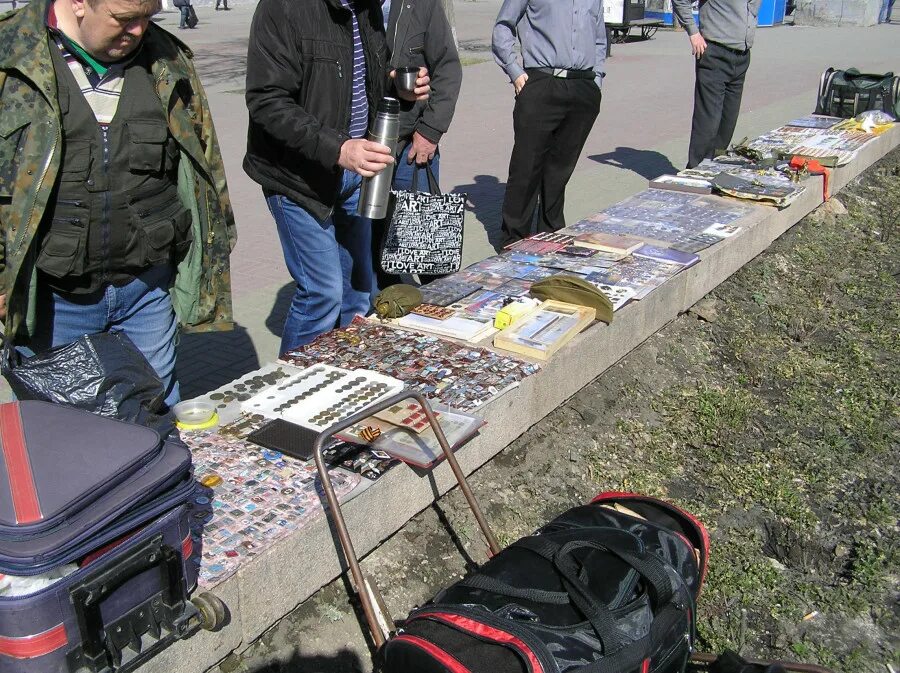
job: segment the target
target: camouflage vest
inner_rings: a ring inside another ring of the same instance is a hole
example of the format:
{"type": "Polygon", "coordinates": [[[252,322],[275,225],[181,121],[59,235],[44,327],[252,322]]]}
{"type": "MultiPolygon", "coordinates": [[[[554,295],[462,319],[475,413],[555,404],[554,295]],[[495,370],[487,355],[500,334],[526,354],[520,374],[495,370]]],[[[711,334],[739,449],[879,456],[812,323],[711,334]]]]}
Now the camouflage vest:
{"type": "Polygon", "coordinates": [[[179,154],[146,64],[140,52],[125,70],[124,86],[113,121],[108,126],[100,125],[66,62],[55,45],[50,45],[62,115],[63,151],[57,194],[48,205],[37,265],[54,289],[79,294],[92,292],[109,284],[120,285],[128,282],[140,271],[154,265],[173,263],[175,253],[186,250],[190,241],[191,216],[178,198],[176,169],[179,154]]]}

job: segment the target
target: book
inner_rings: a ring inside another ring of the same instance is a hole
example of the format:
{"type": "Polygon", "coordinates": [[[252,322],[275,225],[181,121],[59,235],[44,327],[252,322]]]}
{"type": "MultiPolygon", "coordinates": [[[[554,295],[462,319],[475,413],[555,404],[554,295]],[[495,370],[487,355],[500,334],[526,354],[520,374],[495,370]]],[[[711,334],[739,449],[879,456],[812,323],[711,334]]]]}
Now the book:
{"type": "Polygon", "coordinates": [[[493,320],[497,311],[501,309],[508,300],[507,296],[498,292],[486,290],[474,296],[473,301],[466,306],[464,310],[469,314],[481,318],[485,318],[493,320]]]}
{"type": "Polygon", "coordinates": [[[844,121],[844,118],[837,117],[814,115],[810,115],[801,118],[793,119],[785,125],[791,127],[813,128],[820,129],[829,129],[844,121]]]}
{"type": "Polygon", "coordinates": [[[577,235],[575,239],[575,245],[581,246],[606,252],[614,252],[618,253],[629,254],[642,245],[643,241],[633,237],[616,234],[610,234],[602,232],[588,232],[577,235]]]}
{"type": "Polygon", "coordinates": [[[597,255],[601,252],[595,249],[573,245],[566,246],[558,250],[557,253],[562,255],[566,255],[578,258],[589,258],[597,255]]]}
{"type": "Polygon", "coordinates": [[[644,244],[632,253],[634,257],[645,258],[666,262],[670,262],[688,268],[701,260],[697,255],[680,251],[667,247],[656,246],[649,244],[644,244]]]}
{"type": "Polygon", "coordinates": [[[411,313],[400,318],[389,321],[401,327],[421,331],[470,342],[477,342],[497,331],[492,326],[492,318],[483,318],[472,315],[463,316],[458,314],[445,320],[439,320],[411,313]]]}
{"type": "Polygon", "coordinates": [[[613,285],[606,283],[600,276],[589,276],[585,279],[605,294],[612,304],[614,312],[618,310],[623,306],[636,297],[636,291],[634,288],[617,285],[613,285]]]}
{"type": "Polygon", "coordinates": [[[667,174],[660,176],[649,182],[649,188],[677,191],[698,194],[712,194],[712,186],[709,181],[701,178],[667,174]]]}
{"type": "Polygon", "coordinates": [[[792,182],[782,176],[759,175],[751,174],[746,176],[729,173],[722,173],[712,181],[717,191],[733,197],[771,203],[779,207],[784,207],[790,204],[805,191],[805,187],[792,182]]]}
{"type": "Polygon", "coordinates": [[[592,308],[552,300],[548,300],[517,320],[512,326],[496,334],[493,342],[495,347],[529,356],[539,360],[547,360],[557,351],[594,320],[597,312],[592,308]]]}
{"type": "Polygon", "coordinates": [[[555,232],[540,232],[528,238],[515,242],[506,246],[505,249],[515,251],[536,253],[541,254],[555,251],[572,242],[573,237],[555,232]]]}
{"type": "Polygon", "coordinates": [[[432,282],[420,288],[424,303],[442,306],[447,306],[483,288],[480,284],[466,281],[458,277],[458,275],[453,275],[432,282]]]}

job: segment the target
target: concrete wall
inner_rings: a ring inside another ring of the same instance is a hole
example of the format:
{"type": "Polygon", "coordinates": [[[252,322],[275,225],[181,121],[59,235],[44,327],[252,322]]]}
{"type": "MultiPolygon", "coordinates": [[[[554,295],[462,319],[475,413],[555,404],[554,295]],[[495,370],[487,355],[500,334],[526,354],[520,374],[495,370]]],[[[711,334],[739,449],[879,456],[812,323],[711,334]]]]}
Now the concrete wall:
{"type": "MultiPolygon", "coordinates": [[[[881,0],[797,0],[796,6],[793,16],[795,25],[825,26],[840,26],[844,25],[865,26],[876,25],[881,5],[881,0]]],[[[838,67],[850,67],[848,65],[838,67]]]]}
{"type": "MultiPolygon", "coordinates": [[[[736,235],[700,253],[701,263],[683,272],[646,297],[617,311],[612,325],[596,324],[565,346],[537,375],[525,379],[520,386],[480,410],[487,423],[481,434],[456,454],[467,475],[486,462],[538,421],[768,247],[777,238],[822,202],[822,181],[819,177],[807,180],[808,189],[794,204],[783,210],[758,205],[741,223],[745,228],[736,235]]],[[[228,604],[232,621],[219,633],[204,632],[173,646],[140,669],[139,673],[198,673],[210,668],[231,652],[246,647],[273,624],[345,570],[336,539],[323,517],[276,544],[213,590],[228,604]]],[[[399,465],[344,506],[344,513],[357,551],[364,556],[455,484],[446,463],[428,474],[399,465]]],[[[855,163],[835,171],[831,187],[834,193],[900,143],[900,128],[895,129],[864,147],[855,163]]]]}

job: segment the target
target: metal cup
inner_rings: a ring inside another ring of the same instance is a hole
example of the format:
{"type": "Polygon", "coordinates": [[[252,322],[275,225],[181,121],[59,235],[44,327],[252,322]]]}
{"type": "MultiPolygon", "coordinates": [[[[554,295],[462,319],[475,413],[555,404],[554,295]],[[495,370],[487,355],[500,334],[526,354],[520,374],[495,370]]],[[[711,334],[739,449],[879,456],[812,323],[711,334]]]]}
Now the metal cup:
{"type": "Polygon", "coordinates": [[[416,81],[418,77],[419,67],[401,67],[396,69],[395,86],[399,92],[408,93],[413,93],[416,87],[416,81]]]}

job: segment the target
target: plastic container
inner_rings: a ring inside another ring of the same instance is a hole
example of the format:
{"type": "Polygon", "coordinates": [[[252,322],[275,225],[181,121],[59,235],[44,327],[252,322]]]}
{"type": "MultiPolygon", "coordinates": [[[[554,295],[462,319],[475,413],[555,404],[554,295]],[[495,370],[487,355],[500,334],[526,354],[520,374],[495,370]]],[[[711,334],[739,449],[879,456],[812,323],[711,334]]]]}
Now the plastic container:
{"type": "Polygon", "coordinates": [[[209,402],[201,400],[189,400],[177,403],[172,408],[177,420],[177,428],[185,430],[195,430],[206,429],[215,426],[218,422],[218,417],[213,404],[209,402]]]}

